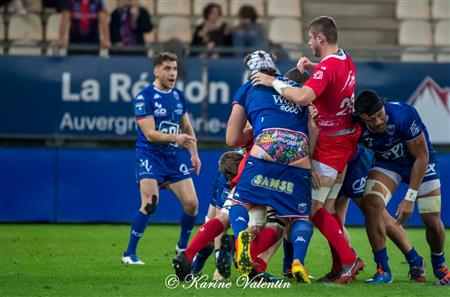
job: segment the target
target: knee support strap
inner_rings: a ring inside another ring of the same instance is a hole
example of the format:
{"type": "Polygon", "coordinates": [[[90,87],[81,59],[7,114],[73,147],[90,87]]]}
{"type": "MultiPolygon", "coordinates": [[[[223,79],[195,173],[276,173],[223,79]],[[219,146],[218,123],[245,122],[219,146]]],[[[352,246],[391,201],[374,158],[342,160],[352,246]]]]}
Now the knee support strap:
{"type": "Polygon", "coordinates": [[[370,195],[374,195],[380,197],[384,202],[386,206],[392,197],[392,194],[386,185],[377,180],[371,179],[367,179],[364,191],[364,196],[370,195]]]}
{"type": "Polygon", "coordinates": [[[431,213],[436,213],[441,211],[441,195],[437,196],[422,197],[416,200],[417,201],[418,211],[420,214],[431,213]]]}
{"type": "Polygon", "coordinates": [[[154,195],[152,197],[152,203],[147,203],[145,207],[146,208],[144,208],[148,215],[150,215],[156,211],[157,205],[157,197],[158,196],[154,195]]]}

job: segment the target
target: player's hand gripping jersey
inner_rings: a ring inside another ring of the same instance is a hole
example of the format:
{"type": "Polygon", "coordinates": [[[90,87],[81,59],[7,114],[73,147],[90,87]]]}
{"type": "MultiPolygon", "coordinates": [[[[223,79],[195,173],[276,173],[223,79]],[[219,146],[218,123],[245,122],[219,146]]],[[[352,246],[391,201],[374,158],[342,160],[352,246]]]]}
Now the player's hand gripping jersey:
{"type": "MultiPolygon", "coordinates": [[[[136,98],[134,102],[134,109],[136,120],[148,117],[153,116],[155,123],[155,130],[167,134],[179,134],[180,123],[183,115],[186,111],[186,105],[184,95],[181,91],[175,88],[167,92],[164,92],[156,89],[152,83],[151,85],[142,90],[140,94],[136,98]]],[[[158,152],[166,155],[175,154],[178,149],[178,145],[176,143],[166,144],[160,144],[149,142],[141,130],[138,125],[137,134],[138,132],[138,140],[136,144],[136,148],[140,148],[149,149],[153,152],[158,152]]]]}

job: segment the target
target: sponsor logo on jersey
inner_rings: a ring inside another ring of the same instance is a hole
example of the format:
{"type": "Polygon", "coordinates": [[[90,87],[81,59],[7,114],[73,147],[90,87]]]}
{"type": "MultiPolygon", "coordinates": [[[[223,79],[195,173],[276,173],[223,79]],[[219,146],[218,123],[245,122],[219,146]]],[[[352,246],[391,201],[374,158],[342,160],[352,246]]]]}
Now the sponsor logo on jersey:
{"type": "Polygon", "coordinates": [[[139,94],[136,98],[136,100],[144,100],[144,96],[141,94],[139,94]]]}
{"type": "Polygon", "coordinates": [[[161,116],[165,116],[167,114],[167,110],[166,109],[162,107],[162,104],[155,102],[154,105],[155,109],[154,111],[154,115],[159,117],[161,116]]]}
{"type": "Polygon", "coordinates": [[[355,180],[352,184],[352,188],[355,192],[360,193],[358,192],[363,192],[366,182],[366,177],[362,177],[362,178],[355,180]]]}
{"type": "Polygon", "coordinates": [[[268,177],[266,177],[262,175],[257,175],[252,178],[251,184],[254,186],[285,193],[290,194],[292,194],[294,189],[294,184],[291,182],[279,179],[268,177]]]}
{"type": "Polygon", "coordinates": [[[152,165],[149,165],[149,163],[148,159],[140,159],[140,167],[144,167],[145,168],[147,172],[151,172],[150,171],[152,167],[152,165]]]}
{"type": "Polygon", "coordinates": [[[144,102],[140,102],[135,104],[135,114],[136,116],[140,116],[145,115],[145,104],[144,102]]]}
{"type": "Polygon", "coordinates": [[[173,93],[173,97],[174,96],[176,100],[179,100],[179,95],[177,91],[174,91],[173,93]]]}
{"type": "Polygon", "coordinates": [[[395,132],[395,125],[393,124],[391,124],[387,126],[387,130],[386,131],[388,135],[393,135],[395,132]]]}
{"type": "Polygon", "coordinates": [[[306,212],[306,210],[307,204],[305,203],[299,203],[298,208],[300,213],[302,214],[306,212]]]}
{"type": "Polygon", "coordinates": [[[420,129],[418,125],[417,125],[415,120],[414,120],[409,129],[412,136],[415,136],[419,134],[420,133],[420,129]]]}
{"type": "Polygon", "coordinates": [[[429,164],[428,164],[424,177],[431,176],[436,174],[436,165],[435,163],[431,163],[429,164]]]}
{"type": "Polygon", "coordinates": [[[319,70],[320,71],[316,71],[313,75],[313,79],[320,80],[323,78],[323,71],[319,70]]]}
{"type": "Polygon", "coordinates": [[[186,164],[184,164],[184,163],[180,165],[179,170],[182,174],[183,172],[183,175],[188,175],[189,173],[189,169],[186,164]]]}
{"type": "Polygon", "coordinates": [[[155,94],[153,98],[156,99],[158,99],[162,97],[158,94],[155,94]]]}
{"type": "Polygon", "coordinates": [[[389,150],[381,153],[381,156],[385,159],[390,160],[394,160],[403,157],[405,153],[405,151],[403,143],[399,143],[393,147],[389,150]]]}

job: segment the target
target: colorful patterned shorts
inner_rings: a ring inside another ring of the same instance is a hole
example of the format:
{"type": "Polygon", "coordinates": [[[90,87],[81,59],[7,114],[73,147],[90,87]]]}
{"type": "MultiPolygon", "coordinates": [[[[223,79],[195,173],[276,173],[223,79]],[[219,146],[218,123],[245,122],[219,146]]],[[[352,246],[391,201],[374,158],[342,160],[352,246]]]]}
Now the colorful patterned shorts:
{"type": "Polygon", "coordinates": [[[308,143],[308,137],[303,133],[296,131],[274,128],[264,130],[256,137],[255,144],[259,146],[277,162],[285,164],[289,164],[308,156],[309,152],[308,143]]]}

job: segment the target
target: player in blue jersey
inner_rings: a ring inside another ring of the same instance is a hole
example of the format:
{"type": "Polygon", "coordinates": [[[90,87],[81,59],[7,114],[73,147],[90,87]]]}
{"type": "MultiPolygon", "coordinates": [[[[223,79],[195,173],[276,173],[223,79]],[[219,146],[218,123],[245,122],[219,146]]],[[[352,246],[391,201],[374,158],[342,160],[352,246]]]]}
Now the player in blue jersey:
{"type": "MultiPolygon", "coordinates": [[[[238,269],[242,275],[248,275],[252,269],[252,253],[258,254],[266,250],[278,241],[277,235],[275,230],[270,231],[268,227],[263,228],[259,233],[268,231],[251,253],[250,249],[250,234],[248,228],[249,217],[248,210],[252,208],[264,208],[270,206],[275,209],[278,217],[292,220],[291,233],[291,238],[300,239],[294,241],[294,259],[292,263],[292,271],[297,280],[310,283],[309,277],[304,265],[304,258],[312,233],[312,224],[309,220],[311,201],[311,165],[309,157],[310,143],[308,125],[310,121],[308,109],[288,102],[270,87],[260,86],[253,86],[249,80],[237,92],[234,98],[234,104],[228,123],[226,138],[227,145],[234,147],[245,145],[252,136],[255,143],[247,160],[243,172],[235,189],[233,196],[235,203],[230,210],[229,219],[234,234],[237,238],[236,251],[238,269]],[[253,128],[253,133],[244,133],[244,128],[248,120],[253,128]]],[[[245,63],[250,76],[259,71],[272,75],[285,82],[291,84],[296,84],[277,74],[274,62],[268,53],[261,51],[256,51],[247,57],[245,63]]]]}
{"type": "Polygon", "coordinates": [[[367,179],[362,200],[362,208],[365,215],[367,232],[377,266],[377,271],[372,279],[368,280],[369,283],[390,283],[393,279],[389,266],[386,248],[386,226],[383,220],[383,212],[387,204],[401,182],[407,183],[409,187],[396,212],[397,224],[404,224],[412,214],[416,201],[419,213],[426,228],[426,239],[430,247],[433,271],[440,285],[450,285],[450,274],[445,264],[444,252],[445,230],[440,217],[441,203],[441,196],[439,170],[436,158],[436,154],[430,143],[427,130],[416,110],[407,104],[394,102],[385,103],[374,91],[366,90],[357,96],[355,103],[355,109],[362,121],[363,129],[361,141],[366,147],[373,151],[375,160],[367,179]]]}
{"type": "Polygon", "coordinates": [[[184,211],[181,218],[181,231],[176,250],[178,252],[186,248],[198,211],[198,202],[193,182],[191,176],[191,170],[199,175],[201,164],[197,150],[195,134],[186,111],[186,105],[183,92],[175,88],[177,73],[177,56],[171,53],[163,52],[154,56],[153,67],[155,78],[153,83],[141,91],[134,101],[134,110],[138,127],[138,139],[136,143],[136,178],[140,189],[141,205],[133,220],[128,247],[122,258],[122,262],[126,264],[145,264],[136,256],[136,247],[147,225],[150,215],[156,210],[159,197],[159,186],[163,184],[176,195],[182,204],[184,211]]]}

